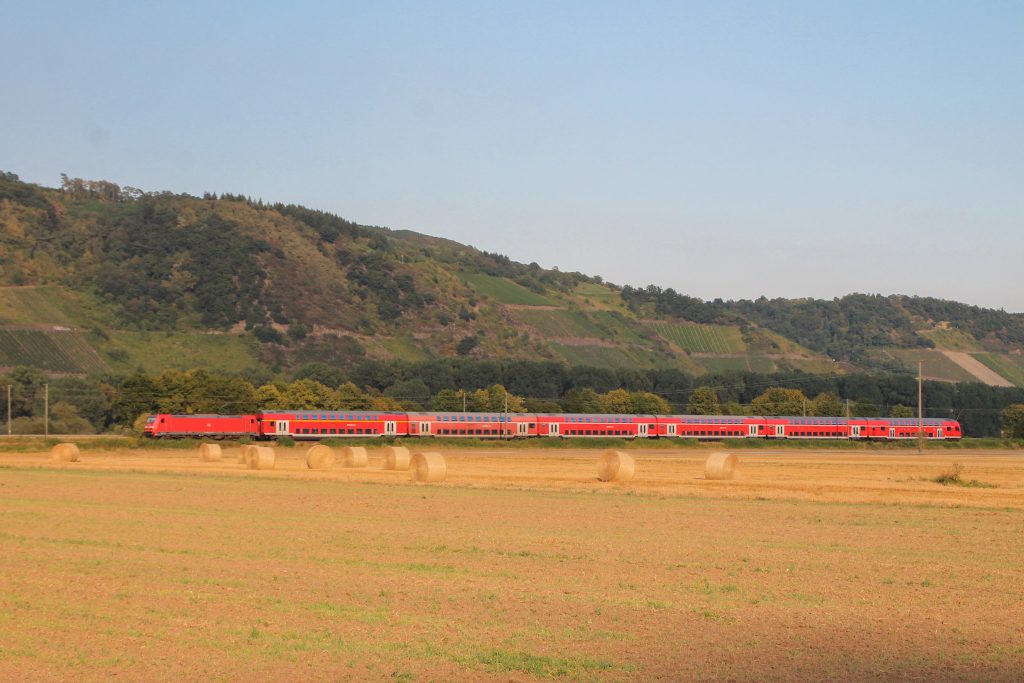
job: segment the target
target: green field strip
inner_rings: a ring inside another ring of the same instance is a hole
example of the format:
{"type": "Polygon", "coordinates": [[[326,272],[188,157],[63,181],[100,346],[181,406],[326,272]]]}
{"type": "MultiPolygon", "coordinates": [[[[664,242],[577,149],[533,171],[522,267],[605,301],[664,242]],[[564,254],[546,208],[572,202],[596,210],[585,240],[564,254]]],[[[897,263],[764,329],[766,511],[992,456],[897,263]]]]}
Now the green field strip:
{"type": "Polygon", "coordinates": [[[810,359],[796,358],[777,359],[776,363],[780,368],[787,367],[802,371],[811,374],[827,375],[841,372],[839,364],[827,359],[809,358],[810,359]]]}
{"type": "Polygon", "coordinates": [[[131,371],[140,367],[150,373],[158,373],[167,370],[184,370],[199,368],[214,371],[237,373],[262,367],[257,357],[258,345],[253,339],[231,334],[210,334],[179,332],[171,333],[121,331],[110,331],[110,341],[102,348],[111,366],[119,371],[131,371]]]}
{"type": "Polygon", "coordinates": [[[930,378],[954,382],[979,382],[976,377],[948,358],[939,351],[933,350],[895,349],[887,349],[888,353],[899,361],[909,370],[916,373],[918,360],[924,363],[923,373],[926,378],[930,378]]]}
{"type": "Polygon", "coordinates": [[[669,363],[660,359],[652,353],[633,347],[620,347],[589,345],[569,345],[551,341],[550,347],[562,356],[568,364],[576,366],[582,365],[620,369],[642,369],[666,365],[669,363]]]}
{"type": "Polygon", "coordinates": [[[1024,357],[1020,356],[1016,357],[1016,364],[1012,357],[991,353],[971,353],[973,357],[998,374],[1019,387],[1024,387],[1024,357]]]}
{"type": "Polygon", "coordinates": [[[39,325],[80,326],[85,327],[93,324],[92,317],[88,315],[89,301],[82,296],[57,286],[43,286],[39,287],[0,287],[0,325],[39,325]]]}
{"type": "Polygon", "coordinates": [[[743,371],[749,371],[763,373],[773,373],[777,371],[776,363],[770,358],[762,356],[733,356],[725,357],[701,356],[692,358],[698,364],[710,372],[743,371]]]}
{"type": "Polygon", "coordinates": [[[505,278],[476,273],[461,273],[460,277],[482,295],[486,296],[502,304],[545,306],[556,305],[556,302],[521,285],[505,278]]]}

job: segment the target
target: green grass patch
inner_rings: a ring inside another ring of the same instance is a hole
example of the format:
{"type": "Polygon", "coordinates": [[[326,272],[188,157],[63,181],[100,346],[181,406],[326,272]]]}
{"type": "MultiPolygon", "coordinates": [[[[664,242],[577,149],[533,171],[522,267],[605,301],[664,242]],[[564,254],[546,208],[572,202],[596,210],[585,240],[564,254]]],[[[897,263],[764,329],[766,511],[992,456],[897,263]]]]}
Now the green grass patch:
{"type": "Polygon", "coordinates": [[[209,334],[189,332],[154,332],[110,331],[110,339],[100,347],[109,363],[116,371],[129,372],[140,367],[150,374],[158,374],[167,370],[203,369],[229,373],[239,373],[260,367],[257,357],[257,343],[254,339],[232,334],[209,334]]]}
{"type": "Polygon", "coordinates": [[[662,366],[669,364],[670,360],[662,358],[656,354],[640,347],[627,346],[570,345],[557,342],[549,342],[549,346],[565,359],[570,365],[583,365],[621,369],[643,369],[662,366]]]}
{"type": "Polygon", "coordinates": [[[410,336],[401,336],[399,337],[375,337],[375,342],[379,344],[389,351],[398,359],[410,362],[414,362],[428,360],[431,356],[416,344],[410,336]]]}
{"type": "Polygon", "coordinates": [[[935,342],[937,348],[945,350],[960,351],[974,351],[981,348],[977,340],[970,334],[964,331],[952,328],[948,329],[943,329],[937,328],[935,329],[918,331],[919,335],[935,342]]]}
{"type": "Polygon", "coordinates": [[[37,287],[0,287],[0,325],[51,325],[87,327],[94,325],[101,316],[95,309],[94,303],[82,295],[58,286],[39,286],[37,287]]]}
{"type": "Polygon", "coordinates": [[[575,291],[576,295],[584,300],[582,303],[604,308],[611,308],[627,310],[626,306],[622,300],[620,292],[602,284],[588,282],[584,282],[577,286],[575,291]]]}
{"type": "Polygon", "coordinates": [[[525,287],[505,278],[476,273],[464,273],[459,276],[478,292],[500,303],[520,305],[557,305],[554,301],[525,287]]]}
{"type": "Polygon", "coordinates": [[[995,484],[973,480],[967,480],[962,477],[962,467],[959,463],[954,462],[951,468],[931,479],[932,482],[947,486],[956,486],[968,488],[996,488],[995,484]]]}
{"type": "Polygon", "coordinates": [[[519,672],[540,678],[570,677],[576,679],[595,672],[612,670],[618,668],[613,662],[579,657],[554,657],[532,654],[527,652],[498,649],[491,649],[474,653],[467,657],[458,657],[454,660],[461,665],[479,665],[489,671],[498,673],[519,672]]]}

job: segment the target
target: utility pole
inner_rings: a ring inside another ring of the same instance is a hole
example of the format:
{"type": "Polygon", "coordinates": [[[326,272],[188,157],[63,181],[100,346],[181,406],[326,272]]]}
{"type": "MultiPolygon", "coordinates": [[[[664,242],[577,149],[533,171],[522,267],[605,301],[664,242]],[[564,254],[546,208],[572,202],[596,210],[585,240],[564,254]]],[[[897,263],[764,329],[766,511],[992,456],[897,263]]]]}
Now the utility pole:
{"type": "Polygon", "coordinates": [[[507,437],[508,435],[508,394],[507,389],[504,394],[504,400],[503,431],[507,437]]]}
{"type": "Polygon", "coordinates": [[[7,433],[9,437],[12,435],[11,422],[11,392],[12,388],[11,385],[7,385],[7,433]]]}
{"type": "Polygon", "coordinates": [[[804,397],[802,403],[803,401],[803,416],[806,417],[807,415],[807,401],[806,397],[804,397]]]}
{"type": "Polygon", "coordinates": [[[463,402],[462,412],[465,413],[466,411],[466,393],[465,389],[462,389],[461,391],[463,402]]]}
{"type": "Polygon", "coordinates": [[[923,361],[919,360],[918,363],[918,444],[918,452],[920,455],[923,451],[923,390],[922,369],[923,361]]]}
{"type": "Polygon", "coordinates": [[[850,402],[849,398],[845,398],[845,409],[846,417],[848,420],[851,416],[850,415],[850,402]]]}
{"type": "Polygon", "coordinates": [[[44,383],[44,436],[48,438],[48,383],[44,383]]]}

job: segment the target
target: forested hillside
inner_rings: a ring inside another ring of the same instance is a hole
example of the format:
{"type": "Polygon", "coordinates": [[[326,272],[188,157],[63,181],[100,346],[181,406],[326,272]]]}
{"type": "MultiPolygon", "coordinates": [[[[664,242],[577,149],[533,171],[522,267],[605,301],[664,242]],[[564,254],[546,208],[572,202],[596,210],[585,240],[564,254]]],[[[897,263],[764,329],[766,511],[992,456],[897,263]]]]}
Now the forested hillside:
{"type": "MultiPolygon", "coordinates": [[[[24,183],[13,173],[0,173],[0,368],[27,367],[51,374],[105,379],[111,387],[130,374],[202,369],[245,377],[257,387],[269,381],[290,381],[312,367],[333,368],[360,387],[404,396],[389,383],[364,377],[366,367],[428,368],[453,358],[472,363],[542,363],[551,385],[522,392],[526,398],[563,400],[565,390],[587,388],[587,381],[565,380],[568,371],[592,377],[590,389],[610,391],[604,376],[686,377],[688,392],[703,379],[731,376],[839,378],[856,374],[907,375],[922,361],[926,378],[943,382],[982,382],[997,387],[1024,387],[1024,316],[953,302],[897,295],[855,294],[832,300],[705,301],[671,289],[620,287],[594,276],[550,270],[419,233],[356,224],[324,211],[211,192],[201,196],[156,192],[63,176],[59,189],[24,183]]],[[[427,404],[423,387],[402,382],[427,404]]],[[[658,382],[628,382],[624,384],[657,388],[658,382]]],[[[676,406],[680,395],[663,393],[676,406]]],[[[440,385],[423,380],[433,394],[440,385]]]]}

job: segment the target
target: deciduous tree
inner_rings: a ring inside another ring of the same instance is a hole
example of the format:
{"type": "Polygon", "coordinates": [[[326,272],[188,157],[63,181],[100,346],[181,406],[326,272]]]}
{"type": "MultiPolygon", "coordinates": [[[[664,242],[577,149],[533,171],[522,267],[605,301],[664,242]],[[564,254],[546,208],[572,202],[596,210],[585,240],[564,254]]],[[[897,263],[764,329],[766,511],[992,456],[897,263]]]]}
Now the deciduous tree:
{"type": "Polygon", "coordinates": [[[689,399],[686,408],[687,414],[696,415],[717,415],[722,413],[722,408],[717,393],[713,388],[706,386],[700,386],[694,390],[689,399]]]}
{"type": "Polygon", "coordinates": [[[767,390],[752,401],[752,408],[756,414],[771,416],[794,416],[803,414],[806,398],[800,390],[787,388],[774,387],[767,390]]]}

